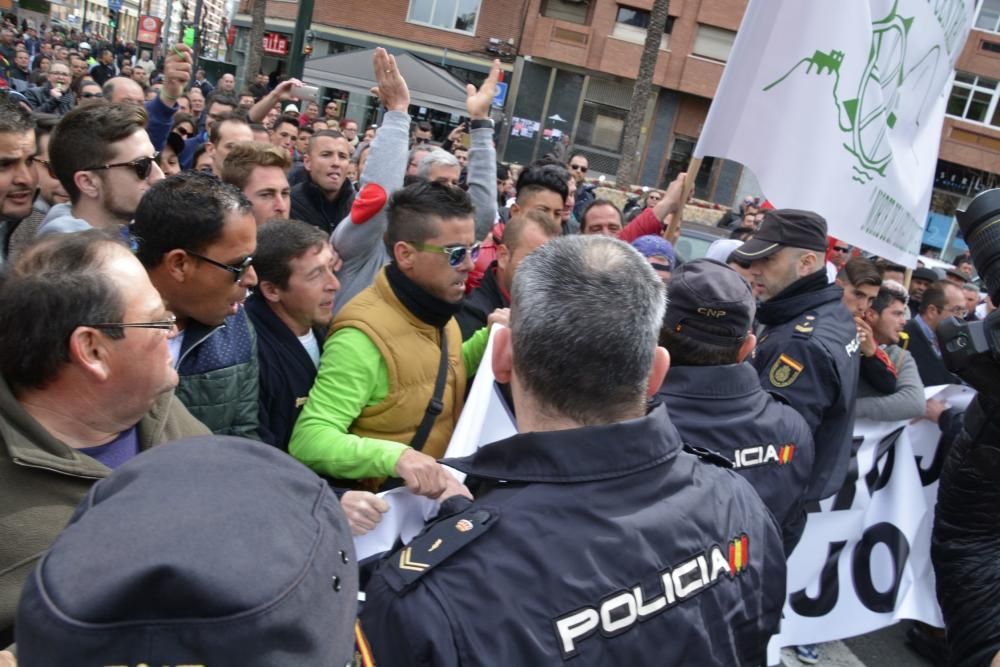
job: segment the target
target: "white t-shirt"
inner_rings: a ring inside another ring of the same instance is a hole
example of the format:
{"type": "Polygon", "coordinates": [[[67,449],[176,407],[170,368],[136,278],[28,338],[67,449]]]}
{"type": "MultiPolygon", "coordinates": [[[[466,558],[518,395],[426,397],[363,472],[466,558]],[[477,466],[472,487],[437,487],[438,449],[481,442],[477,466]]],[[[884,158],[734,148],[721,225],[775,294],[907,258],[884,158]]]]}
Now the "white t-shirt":
{"type": "Polygon", "coordinates": [[[313,331],[311,329],[306,335],[297,337],[316,367],[318,368],[320,359],[320,350],[318,342],[313,331]]]}
{"type": "Polygon", "coordinates": [[[168,340],[168,347],[173,363],[174,368],[178,367],[178,363],[185,333],[184,331],[180,331],[174,338],[168,340]]]}

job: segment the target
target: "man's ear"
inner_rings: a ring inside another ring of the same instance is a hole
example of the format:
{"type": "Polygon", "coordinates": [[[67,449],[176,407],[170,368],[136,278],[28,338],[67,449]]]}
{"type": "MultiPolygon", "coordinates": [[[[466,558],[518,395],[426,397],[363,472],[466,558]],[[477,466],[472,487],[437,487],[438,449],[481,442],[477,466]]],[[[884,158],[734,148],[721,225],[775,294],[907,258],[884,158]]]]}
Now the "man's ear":
{"type": "Polygon", "coordinates": [[[191,259],[184,250],[178,248],[170,251],[164,255],[162,263],[168,275],[177,282],[184,283],[192,266],[191,259]]]}
{"type": "Polygon", "coordinates": [[[511,255],[510,250],[501,242],[497,247],[497,255],[496,257],[499,269],[506,271],[507,270],[511,255]]]}
{"type": "Polygon", "coordinates": [[[396,262],[401,270],[413,268],[412,267],[416,259],[417,250],[407,243],[402,241],[397,241],[393,248],[393,255],[396,262]]]}
{"type": "Polygon", "coordinates": [[[110,375],[107,344],[113,341],[96,330],[85,327],[77,327],[71,334],[68,343],[68,350],[71,362],[82,372],[100,382],[106,381],[110,375]]]}
{"type": "Polygon", "coordinates": [[[647,391],[647,397],[653,397],[662,386],[670,365],[670,357],[668,351],[664,348],[659,346],[655,348],[653,361],[648,380],[647,391]]]}
{"type": "Polygon", "coordinates": [[[276,285],[269,281],[260,281],[257,286],[257,291],[270,303],[278,303],[280,300],[280,293],[276,285]]]}
{"type": "Polygon", "coordinates": [[[492,367],[494,375],[497,381],[503,383],[510,383],[512,374],[513,364],[510,329],[507,327],[497,327],[494,337],[492,352],[492,367]]]}
{"type": "Polygon", "coordinates": [[[93,171],[78,171],[73,174],[73,181],[82,196],[94,199],[99,199],[102,191],[103,185],[98,175],[93,171]]]}

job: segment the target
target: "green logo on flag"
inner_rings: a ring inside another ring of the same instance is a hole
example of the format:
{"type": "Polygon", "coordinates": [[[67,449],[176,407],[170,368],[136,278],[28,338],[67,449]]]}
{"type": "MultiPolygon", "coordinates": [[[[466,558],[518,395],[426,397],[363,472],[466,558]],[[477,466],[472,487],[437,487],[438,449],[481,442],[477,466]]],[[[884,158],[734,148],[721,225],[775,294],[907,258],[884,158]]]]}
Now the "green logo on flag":
{"type": "Polygon", "coordinates": [[[933,78],[941,52],[941,45],[935,45],[914,61],[907,52],[907,41],[914,19],[901,17],[894,6],[886,17],[872,24],[872,39],[867,62],[858,81],[841,81],[841,67],[845,58],[844,52],[836,50],[825,53],[818,50],[810,57],[804,57],[784,75],[764,88],[764,92],[770,91],[790,77],[802,64],[806,65],[805,74],[825,75],[834,77],[832,94],[838,113],[839,129],[850,137],[842,146],[854,157],[854,180],[865,185],[877,176],[884,177],[893,157],[892,148],[889,142],[889,132],[898,127],[916,127],[923,117],[923,109],[934,97],[932,93],[933,78]],[[842,89],[853,97],[845,100],[840,99],[842,89]]]}

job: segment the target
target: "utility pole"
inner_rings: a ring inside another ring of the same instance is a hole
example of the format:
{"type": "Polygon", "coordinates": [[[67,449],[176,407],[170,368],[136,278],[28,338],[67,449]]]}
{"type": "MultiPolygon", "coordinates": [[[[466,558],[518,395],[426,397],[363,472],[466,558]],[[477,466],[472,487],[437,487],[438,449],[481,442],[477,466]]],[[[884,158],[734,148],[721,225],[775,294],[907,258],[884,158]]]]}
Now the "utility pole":
{"type": "MultiPolygon", "coordinates": [[[[311,28],[314,5],[314,0],[300,0],[295,29],[293,35],[288,73],[292,77],[301,79],[303,75],[305,59],[306,32],[311,28]]],[[[260,44],[251,46],[251,48],[260,48],[260,44]]]]}
{"type": "Polygon", "coordinates": [[[196,0],[194,22],[195,36],[193,48],[193,64],[196,70],[198,66],[197,64],[200,54],[202,38],[202,31],[201,24],[202,16],[203,0],[196,0]]]}

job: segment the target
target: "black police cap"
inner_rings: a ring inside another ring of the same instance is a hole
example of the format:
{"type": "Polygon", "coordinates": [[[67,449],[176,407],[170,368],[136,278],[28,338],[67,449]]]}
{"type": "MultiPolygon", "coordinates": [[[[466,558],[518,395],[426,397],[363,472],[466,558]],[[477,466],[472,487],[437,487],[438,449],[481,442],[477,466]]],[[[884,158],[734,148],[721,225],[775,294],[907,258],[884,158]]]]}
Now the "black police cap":
{"type": "Polygon", "coordinates": [[[733,252],[736,258],[751,261],[765,258],[777,252],[784,247],[788,247],[819,251],[825,251],[827,246],[827,223],[823,217],[813,212],[793,209],[774,209],[766,212],[760,227],[754,236],[733,252]]]}
{"type": "Polygon", "coordinates": [[[698,259],[684,264],[674,271],[668,290],[668,303],[664,320],[664,327],[682,336],[713,344],[728,345],[744,339],[751,328],[756,306],[750,286],[740,275],[726,265],[711,259],[698,259]]]}

